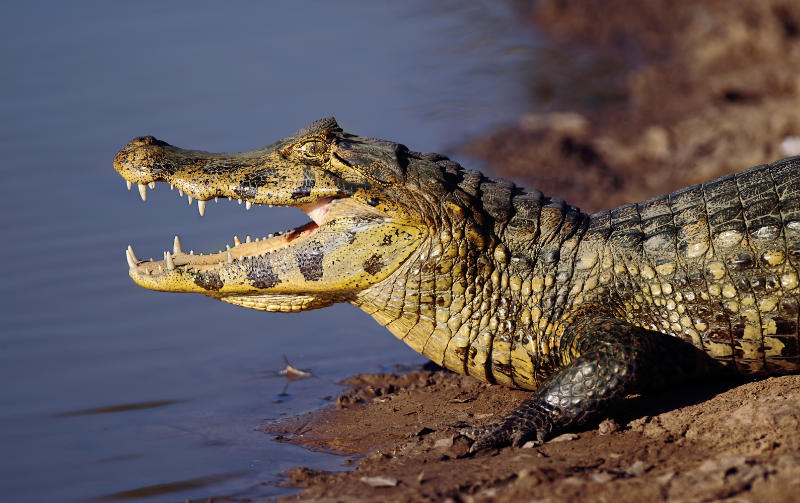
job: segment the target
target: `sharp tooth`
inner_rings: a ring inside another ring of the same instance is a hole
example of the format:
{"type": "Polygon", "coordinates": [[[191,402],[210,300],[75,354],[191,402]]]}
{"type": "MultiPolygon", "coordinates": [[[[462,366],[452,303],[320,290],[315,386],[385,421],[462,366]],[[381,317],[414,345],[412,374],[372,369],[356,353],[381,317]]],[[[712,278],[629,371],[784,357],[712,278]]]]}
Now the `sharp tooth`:
{"type": "Polygon", "coordinates": [[[245,242],[248,243],[250,243],[252,240],[251,236],[247,234],[245,242]]]}
{"type": "Polygon", "coordinates": [[[165,251],[165,260],[167,267],[168,270],[173,270],[175,269],[175,265],[172,256],[168,250],[166,253],[165,251]]]}
{"type": "Polygon", "coordinates": [[[131,246],[129,245],[127,249],[126,250],[126,258],[130,269],[131,268],[132,269],[137,267],[137,263],[138,261],[135,255],[131,246]]]}
{"type": "Polygon", "coordinates": [[[252,206],[252,202],[248,201],[246,201],[246,210],[250,210],[252,206]]]}
{"type": "Polygon", "coordinates": [[[170,183],[170,190],[173,191],[174,189],[174,184],[170,183]]]}
{"type": "Polygon", "coordinates": [[[227,263],[230,264],[233,262],[232,256],[230,252],[230,250],[228,250],[227,255],[227,263]]]}
{"type": "Polygon", "coordinates": [[[173,247],[173,251],[175,254],[182,253],[182,250],[181,243],[177,234],[174,238],[173,247]]]}
{"type": "Polygon", "coordinates": [[[229,251],[231,247],[230,246],[229,244],[226,244],[226,250],[227,250],[229,251]]]}
{"type": "Polygon", "coordinates": [[[150,182],[148,185],[148,186],[150,189],[154,189],[156,185],[155,182],[150,182]]]}
{"type": "Polygon", "coordinates": [[[194,251],[192,250],[191,249],[189,254],[191,255],[194,255],[194,251]]]}
{"type": "Polygon", "coordinates": [[[219,198],[218,197],[218,196],[214,198],[215,203],[218,203],[219,198]]]}
{"type": "Polygon", "coordinates": [[[238,259],[240,262],[245,260],[245,256],[240,256],[238,259]]]}
{"type": "Polygon", "coordinates": [[[179,196],[182,197],[183,197],[184,193],[181,188],[180,190],[179,188],[179,196]]]}
{"type": "Polygon", "coordinates": [[[238,204],[241,205],[243,200],[242,199],[238,199],[238,204]]]}
{"type": "Polygon", "coordinates": [[[239,246],[241,243],[240,238],[239,240],[238,236],[234,236],[234,240],[235,246],[239,246]]]}
{"type": "Polygon", "coordinates": [[[129,191],[131,190],[132,186],[132,182],[128,180],[126,180],[126,186],[129,191]]]}
{"type": "Polygon", "coordinates": [[[275,207],[271,204],[268,204],[269,209],[270,208],[271,208],[275,207]]]}
{"type": "Polygon", "coordinates": [[[138,184],[138,188],[140,196],[143,201],[146,201],[146,196],[147,186],[144,184],[139,183],[141,184],[138,184]]]}
{"type": "Polygon", "coordinates": [[[193,201],[193,198],[192,197],[187,195],[188,199],[188,204],[191,205],[193,201]]]}
{"type": "Polygon", "coordinates": [[[205,212],[206,202],[205,200],[198,200],[197,202],[198,206],[198,210],[200,215],[203,216],[205,212]]]}
{"type": "Polygon", "coordinates": [[[274,237],[274,234],[268,234],[267,238],[270,238],[274,237]]]}

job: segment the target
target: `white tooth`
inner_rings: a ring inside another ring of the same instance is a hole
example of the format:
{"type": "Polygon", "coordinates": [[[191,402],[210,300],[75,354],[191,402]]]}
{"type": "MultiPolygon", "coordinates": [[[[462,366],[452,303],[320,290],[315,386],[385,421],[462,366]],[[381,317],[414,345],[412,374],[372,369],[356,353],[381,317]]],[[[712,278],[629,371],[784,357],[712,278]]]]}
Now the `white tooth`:
{"type": "Polygon", "coordinates": [[[252,240],[251,236],[247,234],[245,242],[248,243],[250,243],[252,240]]]}
{"type": "Polygon", "coordinates": [[[198,210],[200,215],[203,216],[205,212],[206,202],[205,200],[198,200],[197,202],[198,206],[198,210]]]}
{"type": "Polygon", "coordinates": [[[150,189],[154,189],[156,185],[156,183],[154,182],[150,182],[148,185],[148,186],[150,189]]]}
{"type": "Polygon", "coordinates": [[[245,256],[240,256],[238,259],[240,262],[245,260],[245,256]]]}
{"type": "Polygon", "coordinates": [[[177,234],[174,238],[173,249],[174,254],[182,253],[182,250],[181,243],[177,234]]]}
{"type": "Polygon", "coordinates": [[[143,184],[139,183],[141,184],[138,184],[138,188],[140,196],[143,201],[146,201],[146,194],[147,186],[143,184]]]}
{"type": "Polygon", "coordinates": [[[239,240],[238,236],[234,236],[234,240],[235,246],[239,246],[241,243],[240,238],[239,240]]]}
{"type": "Polygon", "coordinates": [[[268,205],[269,208],[273,208],[274,206],[271,204],[268,205]]]}
{"type": "Polygon", "coordinates": [[[165,251],[165,259],[168,271],[169,270],[173,270],[175,269],[175,265],[172,256],[168,250],[166,253],[165,251]]]}
{"type": "Polygon", "coordinates": [[[214,198],[215,203],[218,203],[218,198],[219,200],[218,196],[214,198]]]}
{"type": "Polygon", "coordinates": [[[130,269],[136,268],[138,260],[137,259],[135,255],[131,246],[129,245],[127,249],[126,250],[126,258],[130,269]]]}
{"type": "Polygon", "coordinates": [[[227,250],[229,251],[231,247],[230,246],[229,244],[226,244],[226,250],[227,250]]]}
{"type": "Polygon", "coordinates": [[[132,186],[132,182],[128,180],[126,180],[126,186],[129,191],[131,190],[132,186]]]}
{"type": "Polygon", "coordinates": [[[181,188],[180,190],[179,188],[179,196],[182,197],[183,197],[184,193],[181,188]]]}
{"type": "Polygon", "coordinates": [[[188,199],[188,204],[191,205],[193,201],[193,198],[192,197],[187,195],[188,199]]]}
{"type": "Polygon", "coordinates": [[[252,206],[252,202],[248,201],[246,201],[246,210],[250,210],[252,206]]]}
{"type": "Polygon", "coordinates": [[[238,199],[238,204],[241,205],[243,200],[242,199],[238,199]]]}
{"type": "Polygon", "coordinates": [[[194,255],[194,251],[192,250],[191,249],[189,254],[191,255],[194,255]]]}
{"type": "Polygon", "coordinates": [[[170,190],[173,191],[174,189],[174,184],[170,183],[170,190]]]}
{"type": "Polygon", "coordinates": [[[228,249],[227,256],[227,263],[230,264],[233,262],[232,256],[229,250],[228,249]]]}
{"type": "Polygon", "coordinates": [[[268,234],[267,238],[270,238],[274,237],[274,234],[268,234]]]}
{"type": "Polygon", "coordinates": [[[158,268],[159,273],[163,272],[163,269],[161,265],[159,263],[158,268]]]}

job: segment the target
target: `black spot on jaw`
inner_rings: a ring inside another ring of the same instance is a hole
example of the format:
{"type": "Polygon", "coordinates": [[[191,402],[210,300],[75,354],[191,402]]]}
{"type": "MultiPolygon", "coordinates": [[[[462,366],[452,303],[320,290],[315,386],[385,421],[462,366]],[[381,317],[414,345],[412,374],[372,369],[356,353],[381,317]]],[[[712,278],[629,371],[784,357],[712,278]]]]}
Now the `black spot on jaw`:
{"type": "Polygon", "coordinates": [[[384,265],[381,259],[382,259],[382,255],[378,254],[374,254],[368,259],[364,262],[363,266],[365,271],[371,275],[375,275],[383,269],[384,265]]]}
{"type": "Polygon", "coordinates": [[[210,272],[206,273],[202,272],[194,273],[194,283],[206,290],[218,291],[222,288],[223,284],[218,273],[214,272],[210,272]]]}
{"type": "Polygon", "coordinates": [[[267,289],[275,286],[281,282],[280,278],[278,276],[274,271],[269,261],[265,260],[259,264],[251,267],[247,273],[247,278],[251,281],[253,286],[260,289],[267,289]]]}
{"type": "Polygon", "coordinates": [[[298,268],[306,281],[317,281],[321,279],[323,275],[322,263],[324,256],[324,252],[321,250],[313,248],[315,243],[310,243],[312,250],[304,250],[297,253],[297,260],[298,268]]]}
{"type": "Polygon", "coordinates": [[[308,167],[303,167],[303,180],[300,186],[293,191],[291,195],[293,199],[303,198],[309,196],[316,183],[316,174],[314,170],[308,167]]]}
{"type": "Polygon", "coordinates": [[[251,200],[254,199],[257,193],[257,189],[252,186],[240,186],[233,189],[234,193],[239,196],[240,199],[247,199],[251,200]]]}

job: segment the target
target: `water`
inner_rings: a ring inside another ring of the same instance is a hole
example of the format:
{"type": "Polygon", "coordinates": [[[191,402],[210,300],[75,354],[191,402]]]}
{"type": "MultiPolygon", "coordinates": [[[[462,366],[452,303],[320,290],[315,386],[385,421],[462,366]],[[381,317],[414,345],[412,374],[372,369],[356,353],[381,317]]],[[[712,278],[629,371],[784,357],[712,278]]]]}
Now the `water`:
{"type": "Polygon", "coordinates": [[[272,484],[280,471],[300,465],[342,470],[343,458],[277,443],[254,429],[264,422],[325,405],[341,388],[334,382],[355,372],[392,371],[394,364],[415,365],[423,361],[363,313],[347,305],[294,315],[267,314],[235,307],[200,296],[157,293],[140,289],[129,280],[123,250],[132,242],[139,257],[159,256],[179,232],[185,249],[214,250],[238,235],[259,235],[296,226],[307,219],[297,210],[251,211],[227,202],[209,206],[205,218],[160,185],[143,204],[112,169],[113,154],[133,136],[149,134],[183,147],[217,151],[249,150],[268,144],[323,116],[335,115],[348,131],[401,141],[416,150],[447,152],[470,134],[515,117],[530,107],[520,76],[531,53],[517,50],[531,43],[530,32],[514,24],[506,4],[447,2],[373,2],[365,0],[332,2],[5,2],[0,28],[3,77],[0,81],[0,223],[4,271],[0,287],[0,493],[8,501],[174,501],[230,494],[258,497],[285,491],[272,484]],[[296,367],[312,369],[317,378],[293,381],[284,397],[285,379],[277,374],[285,354],[296,367]]]}

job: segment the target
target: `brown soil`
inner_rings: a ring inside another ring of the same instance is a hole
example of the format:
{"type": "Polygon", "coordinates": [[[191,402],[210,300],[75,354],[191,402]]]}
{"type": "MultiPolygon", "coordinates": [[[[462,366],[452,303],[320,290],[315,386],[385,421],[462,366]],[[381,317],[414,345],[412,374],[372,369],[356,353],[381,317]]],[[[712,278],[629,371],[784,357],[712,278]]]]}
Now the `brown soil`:
{"type": "MultiPolygon", "coordinates": [[[[286,472],[286,484],[305,489],[285,499],[330,501],[800,501],[800,376],[773,378],[741,385],[704,383],[647,398],[631,397],[606,420],[537,447],[504,449],[469,458],[466,441],[456,434],[460,425],[490,422],[512,409],[528,395],[443,371],[419,371],[404,375],[354,376],[348,383],[353,389],[339,399],[339,406],[269,426],[266,431],[314,449],[333,450],[353,455],[358,467],[352,472],[330,473],[298,468],[286,472]]],[[[787,1],[695,0],[539,0],[525,16],[550,38],[550,45],[565,54],[594,54],[601,67],[623,68],[616,80],[619,85],[601,107],[582,98],[582,108],[564,107],[558,89],[537,74],[530,91],[540,98],[552,97],[551,113],[523,117],[520,123],[471,142],[464,151],[485,160],[490,170],[592,211],[639,200],[792,154],[798,149],[789,138],[800,135],[800,4],[787,1]]]]}
{"type": "Polygon", "coordinates": [[[647,398],[630,398],[606,420],[588,430],[565,434],[537,447],[507,448],[466,458],[467,442],[456,433],[460,425],[490,422],[514,408],[527,394],[443,371],[418,371],[405,375],[369,375],[352,377],[347,384],[355,387],[339,402],[352,403],[376,397],[369,404],[327,409],[268,426],[265,431],[313,449],[328,449],[365,456],[353,472],[333,473],[297,468],[285,472],[287,485],[305,488],[302,492],[284,499],[303,501],[543,501],[715,501],[736,497],[736,501],[800,501],[800,376],[779,377],[748,383],[725,391],[724,384],[706,385],[680,389],[647,398]]]}

